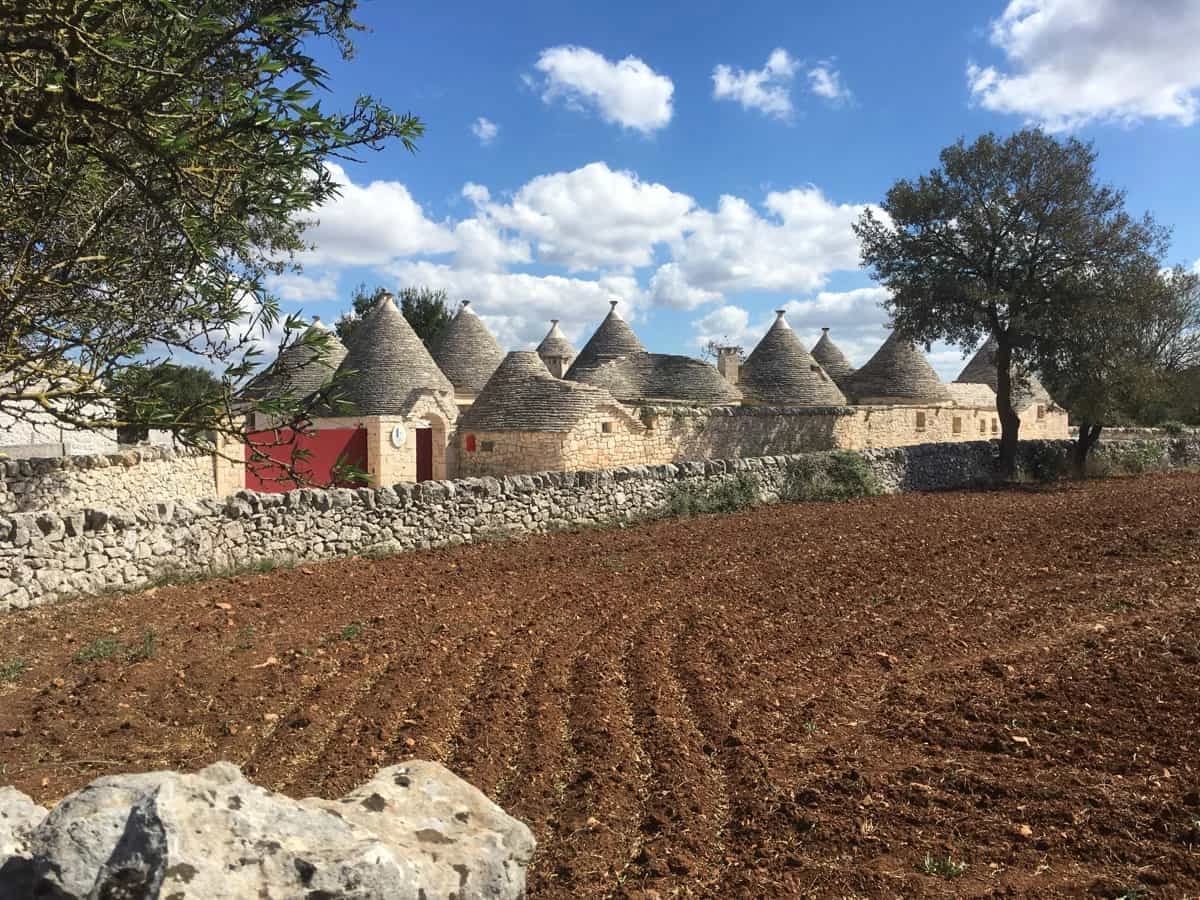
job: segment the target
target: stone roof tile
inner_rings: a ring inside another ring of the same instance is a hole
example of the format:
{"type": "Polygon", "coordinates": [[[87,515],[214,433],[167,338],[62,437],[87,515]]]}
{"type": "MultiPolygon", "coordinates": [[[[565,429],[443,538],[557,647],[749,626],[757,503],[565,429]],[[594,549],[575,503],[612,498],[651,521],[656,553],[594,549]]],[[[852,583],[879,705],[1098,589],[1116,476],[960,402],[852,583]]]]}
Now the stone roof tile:
{"type": "Polygon", "coordinates": [[[484,323],[470,307],[469,301],[464,301],[457,314],[435,339],[431,352],[433,360],[454,386],[459,393],[476,393],[481,390],[504,358],[504,352],[484,323]]]}
{"type": "Polygon", "coordinates": [[[943,403],[951,401],[950,395],[930,364],[911,342],[902,339],[894,331],[870,360],[847,380],[848,390],[856,402],[866,404],[906,404],[943,403]]]}
{"type": "Polygon", "coordinates": [[[458,419],[458,431],[502,432],[507,431],[568,432],[594,410],[603,406],[619,406],[617,400],[607,391],[587,385],[556,378],[550,373],[536,351],[511,351],[505,358],[474,402],[458,419]]]}
{"type": "Polygon", "coordinates": [[[338,371],[335,400],[337,413],[365,415],[405,415],[409,409],[415,392],[438,392],[453,393],[453,386],[436,364],[397,306],[391,294],[385,294],[358,323],[347,354],[338,371]]]}
{"type": "Polygon", "coordinates": [[[811,354],[817,362],[844,392],[844,383],[855,371],[848,359],[830,337],[828,328],[823,328],[821,337],[811,350],[811,354]]]}
{"type": "Polygon", "coordinates": [[[739,385],[746,396],[760,403],[781,406],[845,406],[846,398],[835,382],[808,352],[787,322],[784,310],[776,310],[776,319],[742,366],[739,375],[739,385]]]}

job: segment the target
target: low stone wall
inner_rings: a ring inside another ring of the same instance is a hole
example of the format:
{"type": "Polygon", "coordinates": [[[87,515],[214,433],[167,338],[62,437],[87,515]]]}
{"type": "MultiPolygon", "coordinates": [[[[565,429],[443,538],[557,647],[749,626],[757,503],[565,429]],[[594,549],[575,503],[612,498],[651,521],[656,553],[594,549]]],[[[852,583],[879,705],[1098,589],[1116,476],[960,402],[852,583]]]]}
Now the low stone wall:
{"type": "Polygon", "coordinates": [[[0,514],[47,509],[66,512],[91,508],[139,508],[152,501],[216,497],[212,456],[194,451],[147,446],[116,453],[41,459],[0,459],[0,514]]]}
{"type": "MultiPolygon", "coordinates": [[[[657,516],[668,510],[678,491],[705,491],[736,479],[749,480],[760,501],[773,502],[787,483],[791,465],[807,454],[630,467],[591,472],[560,472],[354,489],[302,489],[283,494],[239,492],[223,500],[201,499],[78,513],[28,512],[0,518],[0,610],[20,608],[56,599],[108,590],[128,590],[177,575],[214,574],[261,563],[284,564],[364,553],[381,554],[657,516]]],[[[860,453],[883,492],[954,489],[987,483],[992,477],[996,445],[987,441],[866,450],[860,453]]],[[[1143,471],[1200,466],[1200,438],[1103,443],[1095,452],[1097,466],[1143,471]]],[[[1066,470],[1070,443],[1033,441],[1021,444],[1021,466],[1034,478],[1053,478],[1066,470]]]]}

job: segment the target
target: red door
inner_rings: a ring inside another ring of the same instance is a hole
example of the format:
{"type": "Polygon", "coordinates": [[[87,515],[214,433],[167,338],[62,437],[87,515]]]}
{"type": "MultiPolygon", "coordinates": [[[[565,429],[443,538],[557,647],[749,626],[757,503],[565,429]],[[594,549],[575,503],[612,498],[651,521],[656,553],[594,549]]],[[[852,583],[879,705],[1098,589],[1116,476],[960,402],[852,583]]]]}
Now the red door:
{"type": "Polygon", "coordinates": [[[300,486],[292,476],[293,471],[301,477],[303,483],[312,486],[361,486],[363,482],[359,476],[367,469],[367,434],[364,428],[325,429],[298,434],[287,428],[276,431],[262,431],[247,434],[245,481],[246,488],[262,492],[284,492],[300,486]]]}
{"type": "Polygon", "coordinates": [[[433,480],[433,433],[431,428],[421,428],[416,431],[417,481],[433,480]]]}

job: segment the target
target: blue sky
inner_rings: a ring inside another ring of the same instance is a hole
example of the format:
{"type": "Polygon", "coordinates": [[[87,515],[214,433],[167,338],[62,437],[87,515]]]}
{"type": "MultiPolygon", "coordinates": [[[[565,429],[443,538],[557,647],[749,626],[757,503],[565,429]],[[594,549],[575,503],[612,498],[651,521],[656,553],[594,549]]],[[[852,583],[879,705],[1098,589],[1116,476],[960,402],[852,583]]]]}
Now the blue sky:
{"type": "MultiPolygon", "coordinates": [[[[557,317],[579,347],[615,298],[651,350],[694,353],[709,336],[753,346],[780,305],[810,344],[825,325],[857,364],[864,362],[886,333],[880,292],[858,267],[858,247],[848,225],[897,179],[932,168],[943,145],[990,130],[1005,134],[1030,121],[1095,142],[1102,178],[1127,189],[1130,208],[1150,211],[1175,230],[1171,262],[1200,265],[1196,162],[1200,157],[1200,2],[1196,0],[992,0],[970,3],[626,3],[399,4],[367,0],[354,60],[323,57],[331,72],[332,105],[346,107],[362,92],[419,115],[429,129],[415,156],[393,147],[339,170],[343,197],[320,212],[302,277],[288,276],[274,285],[288,308],[335,319],[357,282],[445,286],[453,299],[469,299],[508,348],[531,346],[557,317]]],[[[933,360],[947,378],[960,368],[960,352],[935,346],[933,360]]]]}

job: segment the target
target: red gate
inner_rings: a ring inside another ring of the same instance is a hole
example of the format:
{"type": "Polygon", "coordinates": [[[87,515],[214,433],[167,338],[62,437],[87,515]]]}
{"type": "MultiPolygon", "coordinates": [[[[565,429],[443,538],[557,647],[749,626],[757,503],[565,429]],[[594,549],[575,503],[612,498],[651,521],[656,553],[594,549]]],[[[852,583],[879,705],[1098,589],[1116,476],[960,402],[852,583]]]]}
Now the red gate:
{"type": "Polygon", "coordinates": [[[321,486],[358,487],[366,483],[355,474],[367,472],[367,429],[359,427],[326,429],[298,434],[287,428],[247,434],[245,484],[247,489],[263,492],[284,492],[302,486],[321,486]],[[303,480],[299,485],[287,470],[288,464],[303,480]],[[274,462],[264,461],[262,455],[274,462]]]}

